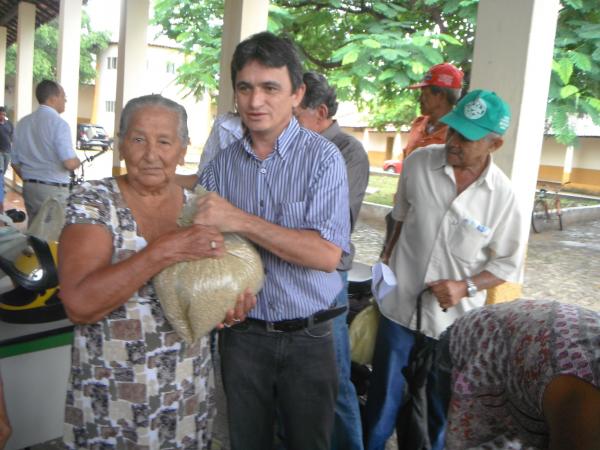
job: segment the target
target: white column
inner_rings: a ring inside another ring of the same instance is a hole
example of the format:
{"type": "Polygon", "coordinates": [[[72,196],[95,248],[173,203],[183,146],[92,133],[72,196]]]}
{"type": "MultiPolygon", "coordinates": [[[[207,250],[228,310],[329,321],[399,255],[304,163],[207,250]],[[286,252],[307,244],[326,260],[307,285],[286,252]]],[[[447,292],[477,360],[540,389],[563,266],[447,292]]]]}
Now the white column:
{"type": "Polygon", "coordinates": [[[230,74],[230,68],[231,58],[237,44],[249,36],[267,29],[268,10],[269,0],[225,0],[224,19],[222,38],[220,72],[219,95],[217,103],[217,113],[220,114],[233,110],[234,106],[234,97],[230,74]]]}
{"type": "Polygon", "coordinates": [[[570,182],[573,165],[574,153],[574,149],[573,145],[569,145],[566,149],[564,160],[563,168],[563,172],[561,182],[564,183],[570,182]]]}
{"type": "Polygon", "coordinates": [[[18,5],[17,47],[16,76],[15,115],[15,122],[32,111],[33,88],[33,58],[36,8],[33,4],[21,1],[18,5]]]}
{"type": "Polygon", "coordinates": [[[5,89],[6,55],[7,27],[0,26],[0,106],[4,106],[5,98],[4,99],[5,89]]]}
{"type": "Polygon", "coordinates": [[[121,112],[127,101],[138,96],[150,93],[143,91],[144,85],[143,81],[146,75],[147,28],[149,19],[149,0],[128,0],[121,2],[119,45],[117,68],[117,80],[115,114],[115,142],[113,154],[113,174],[120,174],[120,158],[118,148],[118,131],[121,112]]]}
{"type": "Polygon", "coordinates": [[[530,216],[541,153],[546,108],[551,70],[555,34],[560,0],[481,0],[478,7],[477,26],[470,89],[484,88],[494,91],[510,104],[512,115],[511,125],[506,135],[504,144],[494,155],[494,160],[511,179],[517,193],[523,215],[523,227],[529,228],[530,216]]]}
{"type": "Polygon", "coordinates": [[[60,0],[59,25],[59,34],[57,64],[57,80],[62,86],[67,96],[67,101],[65,111],[62,116],[68,123],[71,128],[71,137],[74,145],[78,113],[79,74],[80,52],[81,18],[81,0],[60,0]]]}

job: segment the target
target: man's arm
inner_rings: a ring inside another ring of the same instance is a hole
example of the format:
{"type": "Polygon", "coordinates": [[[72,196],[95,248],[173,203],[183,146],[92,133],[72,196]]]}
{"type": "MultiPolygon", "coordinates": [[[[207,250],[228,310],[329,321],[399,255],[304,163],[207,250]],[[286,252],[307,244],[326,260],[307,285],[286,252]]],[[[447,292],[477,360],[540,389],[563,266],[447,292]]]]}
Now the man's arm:
{"type": "Polygon", "coordinates": [[[79,160],[80,159],[76,157],[74,158],[67,159],[62,161],[64,167],[68,170],[72,171],[76,169],[81,166],[81,161],[79,160]]]}
{"type": "MultiPolygon", "coordinates": [[[[468,297],[466,280],[451,280],[443,279],[428,284],[432,293],[438,301],[441,308],[447,309],[458,304],[462,298],[468,297]]],[[[500,285],[506,281],[485,270],[471,277],[471,279],[477,288],[477,290],[485,290],[500,285]]]]}
{"type": "Polygon", "coordinates": [[[215,193],[209,193],[198,200],[198,211],[194,223],[215,226],[222,232],[234,232],[242,235],[282,259],[290,263],[322,271],[333,272],[336,268],[340,259],[342,250],[332,243],[321,237],[318,231],[311,230],[302,230],[286,228],[267,221],[257,216],[248,213],[236,207],[215,193]]]}

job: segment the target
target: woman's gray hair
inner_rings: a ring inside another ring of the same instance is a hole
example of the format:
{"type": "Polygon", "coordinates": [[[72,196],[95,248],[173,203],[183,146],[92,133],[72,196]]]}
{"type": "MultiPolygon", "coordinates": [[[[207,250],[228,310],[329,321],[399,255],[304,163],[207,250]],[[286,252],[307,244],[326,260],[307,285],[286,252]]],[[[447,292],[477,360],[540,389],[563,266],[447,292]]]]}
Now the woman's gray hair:
{"type": "Polygon", "coordinates": [[[142,108],[149,106],[157,106],[166,108],[176,113],[178,117],[178,134],[180,139],[184,146],[187,146],[189,142],[189,135],[187,123],[187,113],[184,107],[178,103],[159,94],[152,94],[135,98],[128,101],[121,114],[118,135],[121,137],[125,136],[130,124],[131,118],[135,112],[142,108]]]}

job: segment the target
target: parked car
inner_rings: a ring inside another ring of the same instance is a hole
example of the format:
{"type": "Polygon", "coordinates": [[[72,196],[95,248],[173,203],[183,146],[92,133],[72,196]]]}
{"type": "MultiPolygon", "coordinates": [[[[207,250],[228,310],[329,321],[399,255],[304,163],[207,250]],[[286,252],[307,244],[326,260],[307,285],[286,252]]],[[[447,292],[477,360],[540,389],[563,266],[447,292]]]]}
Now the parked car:
{"type": "Polygon", "coordinates": [[[403,161],[399,160],[385,160],[383,166],[383,170],[390,173],[400,173],[402,169],[403,161]]]}
{"type": "Polygon", "coordinates": [[[94,147],[100,147],[105,150],[112,146],[112,138],[110,138],[102,126],[94,124],[77,124],[77,132],[76,147],[79,149],[91,149],[94,147]]]}

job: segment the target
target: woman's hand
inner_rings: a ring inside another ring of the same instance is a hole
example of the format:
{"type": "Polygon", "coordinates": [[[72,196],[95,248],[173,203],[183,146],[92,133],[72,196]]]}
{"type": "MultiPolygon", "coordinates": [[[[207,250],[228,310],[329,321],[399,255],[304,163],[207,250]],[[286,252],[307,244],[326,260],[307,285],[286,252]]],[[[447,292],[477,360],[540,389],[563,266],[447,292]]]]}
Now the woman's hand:
{"type": "Polygon", "coordinates": [[[217,325],[216,329],[221,329],[225,327],[230,327],[235,324],[245,320],[247,314],[256,304],[256,296],[247,288],[238,298],[235,307],[227,312],[223,322],[217,325]]]}
{"type": "Polygon", "coordinates": [[[225,251],[223,235],[214,227],[210,226],[196,225],[180,228],[167,233],[157,238],[152,244],[161,248],[165,258],[169,258],[170,264],[178,262],[195,260],[210,257],[219,257],[223,255],[225,251]]]}

